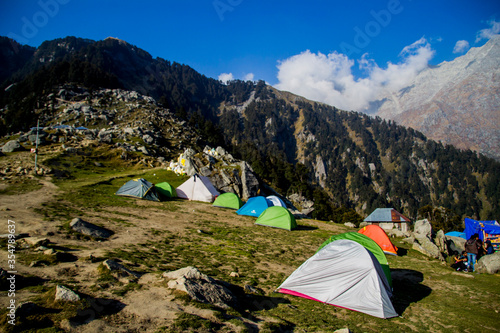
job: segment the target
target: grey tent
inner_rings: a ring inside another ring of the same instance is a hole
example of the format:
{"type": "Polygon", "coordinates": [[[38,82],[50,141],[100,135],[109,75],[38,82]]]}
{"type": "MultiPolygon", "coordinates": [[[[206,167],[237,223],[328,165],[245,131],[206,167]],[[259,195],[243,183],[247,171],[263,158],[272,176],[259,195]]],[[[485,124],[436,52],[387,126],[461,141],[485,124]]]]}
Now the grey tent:
{"type": "Polygon", "coordinates": [[[122,186],[116,193],[115,195],[132,197],[150,200],[155,201],[160,201],[154,185],[148,181],[142,178],[138,178],[129,181],[122,186]]]}
{"type": "Polygon", "coordinates": [[[392,293],[383,270],[378,261],[371,252],[355,241],[344,239],[339,239],[328,244],[306,261],[289,276],[278,288],[278,292],[306,298],[364,313],[381,318],[388,318],[398,316],[390,300],[392,293]]]}

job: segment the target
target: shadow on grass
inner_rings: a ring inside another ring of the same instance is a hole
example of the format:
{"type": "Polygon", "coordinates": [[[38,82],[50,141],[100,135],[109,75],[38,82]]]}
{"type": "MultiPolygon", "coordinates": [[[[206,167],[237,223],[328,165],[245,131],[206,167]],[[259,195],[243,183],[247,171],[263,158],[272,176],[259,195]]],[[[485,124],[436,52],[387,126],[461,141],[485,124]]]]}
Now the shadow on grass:
{"type": "MultiPolygon", "coordinates": [[[[287,298],[279,297],[267,296],[259,294],[247,294],[244,288],[226,282],[225,285],[238,299],[238,305],[235,309],[240,315],[241,318],[245,318],[255,323],[263,321],[254,315],[255,312],[270,310],[276,308],[280,304],[290,304],[290,302],[287,298]]],[[[276,332],[290,332],[294,330],[295,325],[285,320],[279,323],[263,323],[266,325],[270,325],[273,327],[266,327],[269,331],[276,332]]],[[[259,332],[258,325],[246,322],[245,325],[249,332],[259,332]]],[[[234,316],[226,314],[227,320],[234,316]]]]}
{"type": "Polygon", "coordinates": [[[299,230],[297,231],[302,230],[307,231],[316,230],[319,228],[317,227],[310,226],[306,225],[297,225],[297,227],[293,230],[299,230]]]}
{"type": "Polygon", "coordinates": [[[400,256],[406,256],[408,252],[408,250],[404,248],[398,247],[397,251],[397,255],[400,256]]]}
{"type": "Polygon", "coordinates": [[[400,269],[391,269],[391,276],[393,284],[393,304],[395,309],[398,314],[402,315],[408,306],[412,303],[418,302],[431,294],[432,289],[427,286],[420,284],[423,280],[423,273],[414,270],[400,269]]]}

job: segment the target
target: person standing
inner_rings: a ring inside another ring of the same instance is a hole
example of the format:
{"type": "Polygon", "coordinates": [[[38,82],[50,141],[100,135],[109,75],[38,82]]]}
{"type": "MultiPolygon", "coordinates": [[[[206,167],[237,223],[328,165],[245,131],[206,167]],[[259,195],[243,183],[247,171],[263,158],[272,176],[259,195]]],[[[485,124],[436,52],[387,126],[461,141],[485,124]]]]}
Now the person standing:
{"type": "Polygon", "coordinates": [[[477,257],[477,256],[482,248],[482,243],[477,233],[475,233],[466,241],[465,246],[465,251],[467,252],[468,270],[470,272],[474,272],[474,267],[477,257]]]}

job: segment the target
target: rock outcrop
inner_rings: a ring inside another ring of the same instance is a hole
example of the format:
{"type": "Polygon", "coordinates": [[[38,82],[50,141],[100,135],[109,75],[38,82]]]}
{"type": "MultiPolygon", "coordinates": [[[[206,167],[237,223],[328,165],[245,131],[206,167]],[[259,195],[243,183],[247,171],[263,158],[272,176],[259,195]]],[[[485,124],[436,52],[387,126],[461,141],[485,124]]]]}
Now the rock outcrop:
{"type": "Polygon", "coordinates": [[[172,289],[176,289],[187,293],[192,299],[202,303],[208,303],[224,309],[233,308],[237,306],[237,299],[231,291],[220,282],[200,272],[194,267],[189,266],[175,271],[165,272],[162,276],[171,281],[168,281],[168,287],[172,289]]]}

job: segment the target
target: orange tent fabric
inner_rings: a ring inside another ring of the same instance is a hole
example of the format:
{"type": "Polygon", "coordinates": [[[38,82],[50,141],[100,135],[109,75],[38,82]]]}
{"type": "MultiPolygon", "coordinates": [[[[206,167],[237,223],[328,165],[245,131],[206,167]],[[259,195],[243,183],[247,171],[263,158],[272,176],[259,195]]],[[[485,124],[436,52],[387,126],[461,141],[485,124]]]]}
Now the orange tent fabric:
{"type": "Polygon", "coordinates": [[[393,245],[388,236],[385,232],[380,226],[376,225],[367,225],[359,230],[358,232],[367,236],[375,241],[382,249],[386,254],[397,255],[397,247],[393,245]]]}

